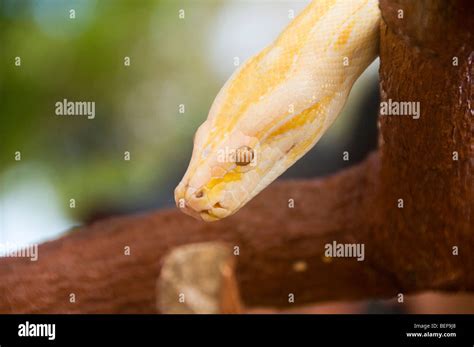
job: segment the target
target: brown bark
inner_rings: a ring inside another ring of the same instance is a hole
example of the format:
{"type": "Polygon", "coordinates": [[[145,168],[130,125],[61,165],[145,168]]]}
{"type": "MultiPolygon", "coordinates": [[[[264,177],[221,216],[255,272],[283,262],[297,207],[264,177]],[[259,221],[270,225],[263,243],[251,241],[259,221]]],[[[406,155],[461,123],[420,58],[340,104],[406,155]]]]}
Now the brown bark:
{"type": "Polygon", "coordinates": [[[209,224],[197,222],[175,210],[162,211],[147,215],[116,218],[95,223],[40,247],[38,263],[22,259],[4,259],[0,261],[0,312],[156,312],[155,286],[163,256],[179,245],[207,241],[222,241],[239,248],[236,265],[236,276],[243,302],[248,306],[288,306],[288,294],[295,294],[295,305],[318,301],[385,297],[427,289],[464,290],[474,291],[474,245],[472,241],[473,145],[472,110],[471,106],[473,45],[471,34],[466,34],[462,26],[469,21],[473,7],[461,0],[448,5],[442,1],[420,1],[418,6],[407,0],[381,0],[384,21],[381,25],[381,88],[383,100],[420,101],[422,114],[417,121],[407,116],[384,116],[380,118],[380,149],[360,165],[324,179],[280,182],[272,185],[235,216],[220,222],[209,224]],[[352,258],[323,258],[324,245],[333,241],[365,244],[365,261],[359,262],[352,258]],[[429,34],[442,32],[448,43],[443,46],[429,34]],[[401,21],[394,17],[394,10],[404,7],[405,20],[401,21]],[[453,20],[438,20],[446,13],[458,16],[453,20]],[[459,66],[452,66],[453,55],[459,56],[459,66]],[[124,255],[124,246],[131,246],[131,256],[124,255]],[[69,293],[76,294],[76,303],[69,302],[69,293]],[[289,198],[295,199],[295,208],[288,208],[289,198]],[[404,202],[404,209],[396,208],[400,197],[404,202]],[[452,161],[453,151],[460,153],[457,161],[452,161]],[[453,246],[459,246],[459,255],[453,255],[453,246]]]}
{"type": "Polygon", "coordinates": [[[474,284],[474,247],[472,214],[474,190],[473,167],[474,151],[472,95],[474,47],[472,18],[474,14],[474,6],[463,0],[449,1],[434,0],[428,1],[382,0],[381,4],[384,21],[381,26],[380,75],[382,100],[415,101],[420,103],[421,115],[419,119],[403,116],[380,116],[381,167],[378,216],[379,221],[390,228],[380,228],[372,233],[372,237],[380,244],[391,244],[388,248],[375,257],[374,261],[380,266],[393,269],[399,283],[403,281],[405,289],[416,290],[428,285],[440,288],[472,289],[474,284]],[[404,199],[404,208],[399,210],[396,206],[398,198],[404,199]],[[397,19],[397,12],[400,8],[404,10],[404,20],[397,19]],[[453,246],[459,247],[459,256],[453,256],[453,246]],[[453,57],[458,57],[458,66],[453,65],[453,57]],[[458,160],[453,160],[454,151],[458,153],[458,160]]]}
{"type": "Polygon", "coordinates": [[[340,242],[353,242],[365,227],[367,213],[372,209],[371,182],[378,166],[378,159],[375,154],[363,164],[324,180],[292,181],[277,183],[260,195],[238,214],[221,222],[209,224],[196,221],[176,210],[162,211],[153,214],[125,217],[102,221],[85,227],[57,240],[40,246],[38,262],[33,263],[25,259],[3,259],[1,268],[0,312],[156,312],[155,284],[159,274],[160,260],[171,250],[180,245],[211,240],[221,240],[232,246],[238,246],[240,254],[237,258],[237,278],[243,301],[248,306],[288,306],[288,293],[294,293],[296,305],[322,300],[391,296],[398,292],[391,276],[375,270],[365,262],[358,262],[353,259],[335,259],[329,263],[323,261],[324,244],[336,240],[340,242]],[[305,261],[308,269],[301,273],[294,270],[294,262],[305,261]],[[293,210],[288,208],[288,198],[294,198],[296,206],[293,210]],[[69,303],[69,293],[76,293],[76,303],[69,303]],[[131,256],[124,255],[125,246],[131,246],[131,256]]]}

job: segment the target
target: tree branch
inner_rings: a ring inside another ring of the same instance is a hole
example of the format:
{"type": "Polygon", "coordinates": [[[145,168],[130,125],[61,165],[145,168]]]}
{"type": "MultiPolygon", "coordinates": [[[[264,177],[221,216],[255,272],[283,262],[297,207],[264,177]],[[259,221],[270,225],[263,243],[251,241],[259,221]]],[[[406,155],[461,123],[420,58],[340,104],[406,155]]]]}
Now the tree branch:
{"type": "Polygon", "coordinates": [[[373,207],[372,180],[378,169],[378,155],[373,155],[362,164],[323,180],[294,181],[280,182],[265,191],[236,215],[218,223],[197,222],[176,210],[163,211],[147,215],[123,217],[98,222],[75,231],[57,240],[41,245],[39,249],[39,259],[36,263],[25,259],[4,259],[0,261],[0,298],[0,312],[156,312],[155,284],[159,274],[161,261],[170,250],[182,244],[220,240],[239,248],[236,270],[238,283],[245,306],[289,306],[288,294],[294,294],[296,304],[335,299],[354,299],[395,295],[397,288],[391,277],[353,259],[334,258],[329,263],[324,256],[324,244],[336,240],[340,242],[357,242],[367,226],[367,216],[373,207]],[[297,271],[297,262],[305,264],[306,271],[297,271]],[[288,208],[288,199],[295,199],[295,208],[288,208]],[[69,302],[71,292],[75,294],[76,303],[69,302]],[[131,255],[125,255],[123,249],[130,246],[131,255]]]}

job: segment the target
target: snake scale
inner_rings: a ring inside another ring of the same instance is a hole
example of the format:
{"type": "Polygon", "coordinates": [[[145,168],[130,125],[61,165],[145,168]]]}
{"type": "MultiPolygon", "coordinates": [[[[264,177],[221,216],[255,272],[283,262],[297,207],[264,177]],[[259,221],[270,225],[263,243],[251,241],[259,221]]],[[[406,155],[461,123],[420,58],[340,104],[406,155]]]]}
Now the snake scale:
{"type": "Polygon", "coordinates": [[[378,54],[378,30],[380,15],[377,0],[314,0],[288,25],[275,41],[243,64],[228,80],[217,95],[206,120],[198,129],[195,135],[192,157],[185,175],[175,190],[175,202],[185,213],[205,221],[215,221],[233,214],[267,186],[298,160],[315,145],[342,110],[354,82],[378,54]]]}

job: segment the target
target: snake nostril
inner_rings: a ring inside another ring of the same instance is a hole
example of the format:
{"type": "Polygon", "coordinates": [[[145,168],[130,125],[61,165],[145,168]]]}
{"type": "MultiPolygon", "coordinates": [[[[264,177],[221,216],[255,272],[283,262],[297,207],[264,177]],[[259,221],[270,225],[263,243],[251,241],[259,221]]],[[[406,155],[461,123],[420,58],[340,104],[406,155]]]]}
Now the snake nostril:
{"type": "Polygon", "coordinates": [[[203,191],[201,190],[197,192],[195,196],[197,197],[195,198],[202,198],[204,195],[203,191]]]}
{"type": "Polygon", "coordinates": [[[218,202],[214,204],[213,207],[214,208],[223,208],[223,206],[219,203],[221,202],[218,202]]]}

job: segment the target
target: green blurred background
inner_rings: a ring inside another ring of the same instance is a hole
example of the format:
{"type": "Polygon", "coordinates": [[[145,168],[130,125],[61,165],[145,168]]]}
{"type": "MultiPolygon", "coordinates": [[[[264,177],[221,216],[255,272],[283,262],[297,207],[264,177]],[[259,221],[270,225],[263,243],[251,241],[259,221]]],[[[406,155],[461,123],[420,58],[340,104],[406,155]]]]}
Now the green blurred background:
{"type": "MultiPolygon", "coordinates": [[[[309,1],[201,1],[88,0],[78,1],[42,0],[0,0],[0,89],[1,93],[0,174],[0,242],[35,242],[55,237],[73,226],[110,216],[173,206],[173,190],[183,174],[190,156],[194,131],[207,116],[210,105],[220,88],[237,66],[271,42],[309,1]],[[71,101],[95,101],[97,115],[91,121],[84,116],[59,116],[55,114],[55,103],[64,99],[71,101]],[[130,153],[130,161],[124,160],[125,151],[130,153]],[[70,208],[70,199],[75,199],[75,208],[70,208]],[[180,113],[180,105],[184,105],[184,113],[180,113]],[[127,56],[131,65],[125,65],[127,56]]],[[[360,161],[376,144],[377,84],[377,62],[357,84],[344,113],[316,147],[309,154],[286,173],[284,177],[310,177],[324,175],[360,161]],[[350,160],[346,162],[342,157],[342,151],[350,151],[350,160]]]]}

